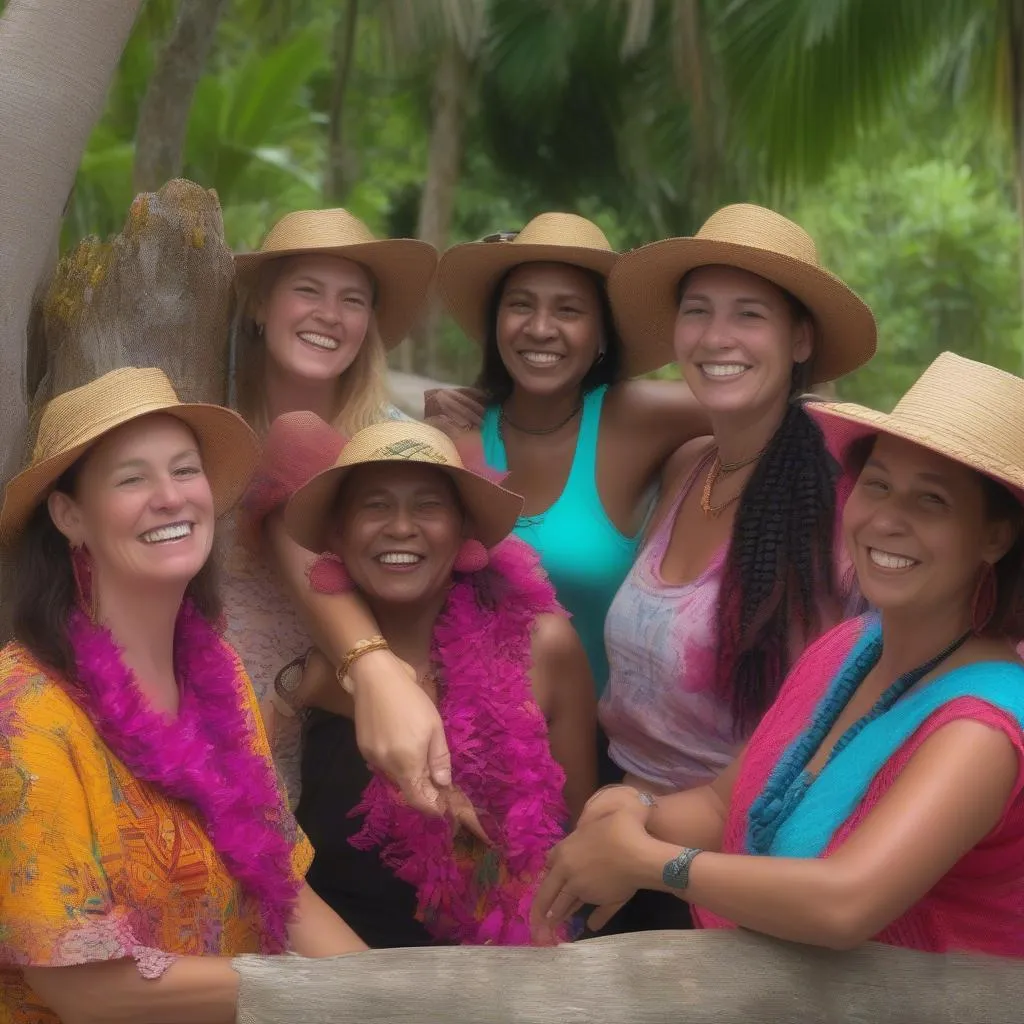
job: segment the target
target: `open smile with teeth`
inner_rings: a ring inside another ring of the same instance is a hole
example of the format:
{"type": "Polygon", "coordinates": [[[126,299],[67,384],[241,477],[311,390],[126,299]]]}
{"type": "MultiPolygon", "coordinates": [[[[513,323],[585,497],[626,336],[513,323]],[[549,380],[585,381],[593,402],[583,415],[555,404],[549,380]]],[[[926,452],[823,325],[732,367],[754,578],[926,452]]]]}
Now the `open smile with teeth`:
{"type": "Polygon", "coordinates": [[[153,529],[142,534],[140,538],[145,544],[160,544],[178,541],[190,536],[193,531],[193,524],[189,522],[178,522],[153,529]]]}
{"type": "Polygon", "coordinates": [[[381,564],[387,566],[402,566],[404,567],[417,565],[423,560],[423,556],[409,552],[393,551],[379,554],[375,559],[381,564]]]}
{"type": "Polygon", "coordinates": [[[297,335],[301,340],[317,348],[328,351],[335,351],[340,347],[340,343],[337,339],[321,334],[314,332],[301,332],[297,335]]]}
{"type": "Polygon", "coordinates": [[[750,368],[748,364],[732,363],[702,363],[699,367],[706,376],[717,378],[732,378],[740,375],[750,368]]]}
{"type": "Polygon", "coordinates": [[[917,560],[904,556],[899,555],[873,548],[868,548],[868,554],[871,562],[878,567],[889,570],[904,570],[912,568],[918,564],[917,560]]]}
{"type": "Polygon", "coordinates": [[[522,359],[532,365],[537,366],[551,366],[563,360],[564,356],[558,353],[543,351],[533,351],[527,350],[519,353],[522,359]]]}

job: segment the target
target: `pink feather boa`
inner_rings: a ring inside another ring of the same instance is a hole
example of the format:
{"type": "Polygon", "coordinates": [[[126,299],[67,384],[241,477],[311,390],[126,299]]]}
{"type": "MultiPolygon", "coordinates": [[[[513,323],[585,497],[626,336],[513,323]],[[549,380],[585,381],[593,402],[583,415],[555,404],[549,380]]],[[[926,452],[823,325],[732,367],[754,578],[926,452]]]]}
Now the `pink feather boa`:
{"type": "Polygon", "coordinates": [[[283,804],[272,766],[253,747],[255,725],[245,707],[245,681],[230,649],[188,600],[178,618],[175,637],[175,663],[181,686],[180,711],[175,719],[150,709],[109,630],[94,626],[78,608],[71,612],[67,632],[77,660],[77,683],[69,686],[70,695],[82,706],[107,746],[137,778],[150,783],[169,797],[189,803],[198,810],[212,844],[231,875],[259,908],[262,927],[261,952],[279,953],[286,949],[287,927],[296,903],[298,884],[289,873],[294,824],[283,804]]]}
{"type": "Polygon", "coordinates": [[[381,848],[381,860],[417,890],[417,916],[438,940],[460,944],[530,944],[529,909],[551,847],[563,837],[568,816],[562,793],[566,774],[551,756],[546,721],[534,700],[529,677],[532,626],[538,614],[560,611],[553,591],[532,548],[514,537],[493,548],[489,568],[474,574],[457,574],[447,604],[434,630],[434,662],[439,668],[439,708],[453,756],[453,781],[473,803],[493,844],[489,851],[456,837],[448,820],[427,817],[405,805],[392,785],[378,776],[370,782],[352,816],[365,814],[363,828],[351,841],[359,849],[381,848]]]}

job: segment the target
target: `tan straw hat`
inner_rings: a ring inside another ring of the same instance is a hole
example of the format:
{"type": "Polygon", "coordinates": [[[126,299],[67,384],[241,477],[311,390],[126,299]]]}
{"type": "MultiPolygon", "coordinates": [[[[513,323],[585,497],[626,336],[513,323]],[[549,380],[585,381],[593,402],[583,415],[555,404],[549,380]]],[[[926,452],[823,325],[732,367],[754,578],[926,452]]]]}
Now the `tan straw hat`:
{"type": "Polygon", "coordinates": [[[144,416],[161,412],[179,418],[193,430],[200,444],[203,465],[212,490],[217,516],[227,512],[240,497],[259,457],[259,444],[255,434],[238,414],[216,405],[181,403],[165,374],[159,369],[122,368],[109,373],[85,385],[54,397],[44,408],[30,465],[7,483],[0,517],[0,544],[7,545],[15,539],[52,486],[91,446],[113,430],[144,416]]]}
{"type": "Polygon", "coordinates": [[[498,233],[484,240],[456,245],[444,252],[438,266],[437,286],[446,308],[468,337],[480,344],[484,343],[488,331],[487,316],[494,289],[504,274],[517,265],[530,262],[550,262],[563,263],[594,271],[606,278],[618,257],[600,228],[589,220],[573,214],[552,212],[538,215],[516,234],[498,233]]]}
{"type": "Polygon", "coordinates": [[[375,285],[375,311],[378,330],[386,347],[390,348],[400,343],[414,326],[427,297],[437,264],[437,251],[429,243],[414,239],[377,239],[363,222],[346,210],[338,209],[298,211],[286,215],[273,226],[257,252],[235,255],[235,263],[240,284],[247,283],[260,266],[271,260],[300,254],[327,254],[346,258],[360,264],[371,273],[375,285]]]}
{"type": "Polygon", "coordinates": [[[674,360],[673,339],[678,309],[678,284],[685,274],[700,266],[723,265],[745,270],[765,278],[798,298],[813,315],[816,331],[810,366],[810,385],[844,376],[869,360],[876,350],[876,324],[870,308],[842,281],[821,265],[814,241],[801,227],[771,210],[750,203],[725,206],[710,217],[693,238],[672,238],[648,244],[621,256],[609,279],[610,299],[632,368],[647,372],[674,360]]]}
{"type": "Polygon", "coordinates": [[[387,462],[412,462],[435,466],[452,478],[471,523],[473,537],[490,549],[510,534],[522,509],[523,498],[466,468],[453,442],[443,433],[425,424],[413,421],[385,421],[359,430],[343,448],[333,467],[318,474],[292,496],[285,509],[285,525],[292,538],[304,548],[316,552],[325,551],[332,512],[338,492],[350,470],[359,465],[387,462]]]}
{"type": "Polygon", "coordinates": [[[850,403],[808,403],[806,409],[821,427],[830,451],[841,463],[850,445],[865,436],[883,433],[907,440],[967,466],[1005,485],[1024,505],[1024,380],[1010,373],[945,351],[936,358],[889,414],[850,403]]]}

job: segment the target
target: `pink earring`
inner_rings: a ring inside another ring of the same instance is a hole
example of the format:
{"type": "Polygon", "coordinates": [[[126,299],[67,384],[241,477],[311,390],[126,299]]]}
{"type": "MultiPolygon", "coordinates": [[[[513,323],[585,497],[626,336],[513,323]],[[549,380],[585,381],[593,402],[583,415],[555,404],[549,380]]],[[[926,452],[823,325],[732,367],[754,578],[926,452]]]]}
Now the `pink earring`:
{"type": "Polygon", "coordinates": [[[353,588],[353,584],[341,559],[332,553],[321,553],[309,567],[307,571],[307,576],[311,589],[318,593],[325,594],[339,594],[347,592],[353,588]]]}
{"type": "Polygon", "coordinates": [[[996,574],[992,563],[985,562],[976,586],[972,603],[972,628],[976,635],[982,633],[988,625],[995,612],[998,596],[996,574]]]}
{"type": "Polygon", "coordinates": [[[489,556],[487,550],[480,541],[472,539],[464,541],[456,557],[453,568],[456,572],[465,573],[474,573],[486,568],[489,563],[489,556]]]}
{"type": "Polygon", "coordinates": [[[90,554],[84,544],[71,546],[71,562],[77,597],[78,605],[81,611],[86,614],[94,625],[98,623],[99,618],[98,595],[94,586],[93,569],[93,563],[90,554]]]}

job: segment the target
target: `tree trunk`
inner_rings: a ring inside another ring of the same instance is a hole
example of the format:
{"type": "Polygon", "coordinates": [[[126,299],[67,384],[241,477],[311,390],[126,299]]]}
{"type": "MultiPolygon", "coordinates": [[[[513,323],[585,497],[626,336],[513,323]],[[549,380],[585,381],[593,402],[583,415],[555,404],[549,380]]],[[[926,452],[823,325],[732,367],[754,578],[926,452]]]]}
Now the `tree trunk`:
{"type": "Polygon", "coordinates": [[[161,51],[140,109],[136,138],[134,185],[136,191],[153,191],[182,172],[188,120],[194,93],[205,67],[220,16],[227,7],[227,0],[180,0],[178,15],[170,37],[161,51]]]}
{"type": "MultiPolygon", "coordinates": [[[[420,206],[417,235],[441,251],[447,244],[461,166],[463,139],[471,75],[471,63],[458,40],[453,37],[447,40],[442,51],[434,82],[433,117],[429,147],[427,173],[420,206]]],[[[439,305],[433,302],[416,337],[415,346],[406,344],[403,361],[411,357],[415,370],[431,377],[441,376],[437,350],[441,313],[439,305]]]]}
{"type": "Polygon", "coordinates": [[[351,75],[359,11],[359,0],[348,0],[343,9],[339,7],[335,28],[333,47],[334,70],[329,113],[327,163],[324,184],[324,197],[327,204],[335,205],[343,202],[347,184],[346,148],[344,140],[343,126],[347,88],[351,75]]]}

